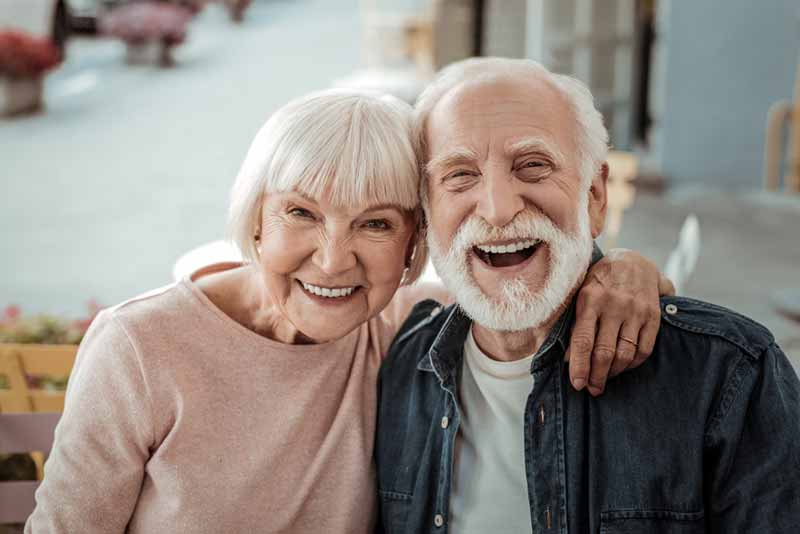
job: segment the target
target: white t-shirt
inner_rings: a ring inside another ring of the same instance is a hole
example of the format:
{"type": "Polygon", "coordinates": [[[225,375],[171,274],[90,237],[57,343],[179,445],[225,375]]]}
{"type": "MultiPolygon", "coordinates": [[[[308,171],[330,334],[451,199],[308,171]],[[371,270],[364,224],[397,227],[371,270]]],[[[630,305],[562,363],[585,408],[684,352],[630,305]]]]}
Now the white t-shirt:
{"type": "Polygon", "coordinates": [[[524,444],[524,415],[527,399],[533,388],[533,377],[530,370],[534,355],[512,362],[501,362],[492,359],[481,351],[470,332],[464,346],[463,371],[459,392],[462,415],[459,431],[456,439],[454,475],[450,499],[449,532],[453,534],[477,534],[532,533],[525,467],[524,444]]]}

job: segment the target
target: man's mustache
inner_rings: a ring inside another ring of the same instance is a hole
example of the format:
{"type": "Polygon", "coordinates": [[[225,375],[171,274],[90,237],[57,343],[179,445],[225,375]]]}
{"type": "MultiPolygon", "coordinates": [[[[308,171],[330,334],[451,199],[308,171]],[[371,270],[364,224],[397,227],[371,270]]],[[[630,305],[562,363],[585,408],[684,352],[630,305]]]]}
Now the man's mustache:
{"type": "Polygon", "coordinates": [[[459,229],[454,238],[450,250],[451,254],[466,251],[477,245],[493,241],[538,239],[547,242],[551,241],[555,235],[563,235],[564,232],[557,228],[553,222],[545,216],[526,212],[522,212],[506,225],[502,227],[492,226],[480,217],[472,214],[459,229]]]}

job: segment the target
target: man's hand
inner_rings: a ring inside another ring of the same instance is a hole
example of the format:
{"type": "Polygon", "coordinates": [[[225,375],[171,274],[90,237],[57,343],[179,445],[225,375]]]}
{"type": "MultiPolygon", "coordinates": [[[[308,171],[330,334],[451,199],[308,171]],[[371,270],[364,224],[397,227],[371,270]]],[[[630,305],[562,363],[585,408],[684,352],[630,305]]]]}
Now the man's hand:
{"type": "Polygon", "coordinates": [[[567,353],[571,382],[578,391],[585,386],[593,397],[603,393],[607,378],[638,366],[646,360],[652,352],[660,324],[660,310],[659,295],[674,295],[675,289],[671,282],[661,274],[654,263],[636,252],[624,249],[611,249],[605,257],[590,268],[577,298],[576,319],[567,353]]]}

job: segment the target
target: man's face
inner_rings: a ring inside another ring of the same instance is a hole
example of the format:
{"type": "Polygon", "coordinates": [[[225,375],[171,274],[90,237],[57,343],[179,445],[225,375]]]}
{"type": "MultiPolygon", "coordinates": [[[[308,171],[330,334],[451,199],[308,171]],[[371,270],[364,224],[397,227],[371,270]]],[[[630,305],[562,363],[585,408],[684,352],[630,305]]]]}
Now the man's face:
{"type": "Polygon", "coordinates": [[[605,202],[605,183],[601,172],[591,193],[580,182],[581,163],[577,151],[575,117],[565,97],[544,81],[527,78],[523,80],[502,79],[462,85],[449,93],[438,103],[429,117],[426,133],[428,152],[427,209],[431,255],[440,276],[466,312],[478,323],[495,330],[520,330],[542,325],[563,305],[584,275],[591,257],[592,239],[602,230],[605,202]]]}

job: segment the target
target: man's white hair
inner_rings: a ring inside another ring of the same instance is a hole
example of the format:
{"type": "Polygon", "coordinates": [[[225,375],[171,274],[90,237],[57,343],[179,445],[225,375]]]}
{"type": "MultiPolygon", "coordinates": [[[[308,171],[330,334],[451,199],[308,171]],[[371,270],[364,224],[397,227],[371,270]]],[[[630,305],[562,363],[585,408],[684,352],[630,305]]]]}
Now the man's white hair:
{"type": "MultiPolygon", "coordinates": [[[[232,190],[228,218],[229,236],[241,250],[245,261],[256,262],[258,257],[255,235],[260,231],[262,206],[266,195],[273,192],[295,191],[315,199],[324,198],[338,206],[364,208],[384,203],[415,211],[419,205],[419,183],[418,160],[412,124],[413,118],[411,106],[393,97],[340,89],[332,89],[309,94],[289,102],[274,113],[258,132],[241,167],[232,190]]],[[[427,248],[423,235],[418,235],[414,255],[402,283],[409,284],[418,278],[424,269],[427,259],[427,248]]]]}
{"type": "MultiPolygon", "coordinates": [[[[428,119],[438,102],[452,90],[466,83],[474,83],[499,79],[517,80],[521,83],[525,83],[525,76],[534,76],[550,84],[564,95],[572,109],[576,123],[578,158],[580,162],[580,177],[585,189],[606,159],[608,150],[608,133],[603,121],[602,115],[595,107],[592,94],[586,85],[574,77],[553,73],[537,61],[529,59],[514,59],[494,57],[468,59],[451,64],[442,70],[426,88],[418,98],[415,107],[415,137],[420,148],[421,168],[426,164],[429,156],[426,144],[426,131],[428,119]]],[[[427,191],[423,171],[421,190],[424,201],[427,191]]]]}

